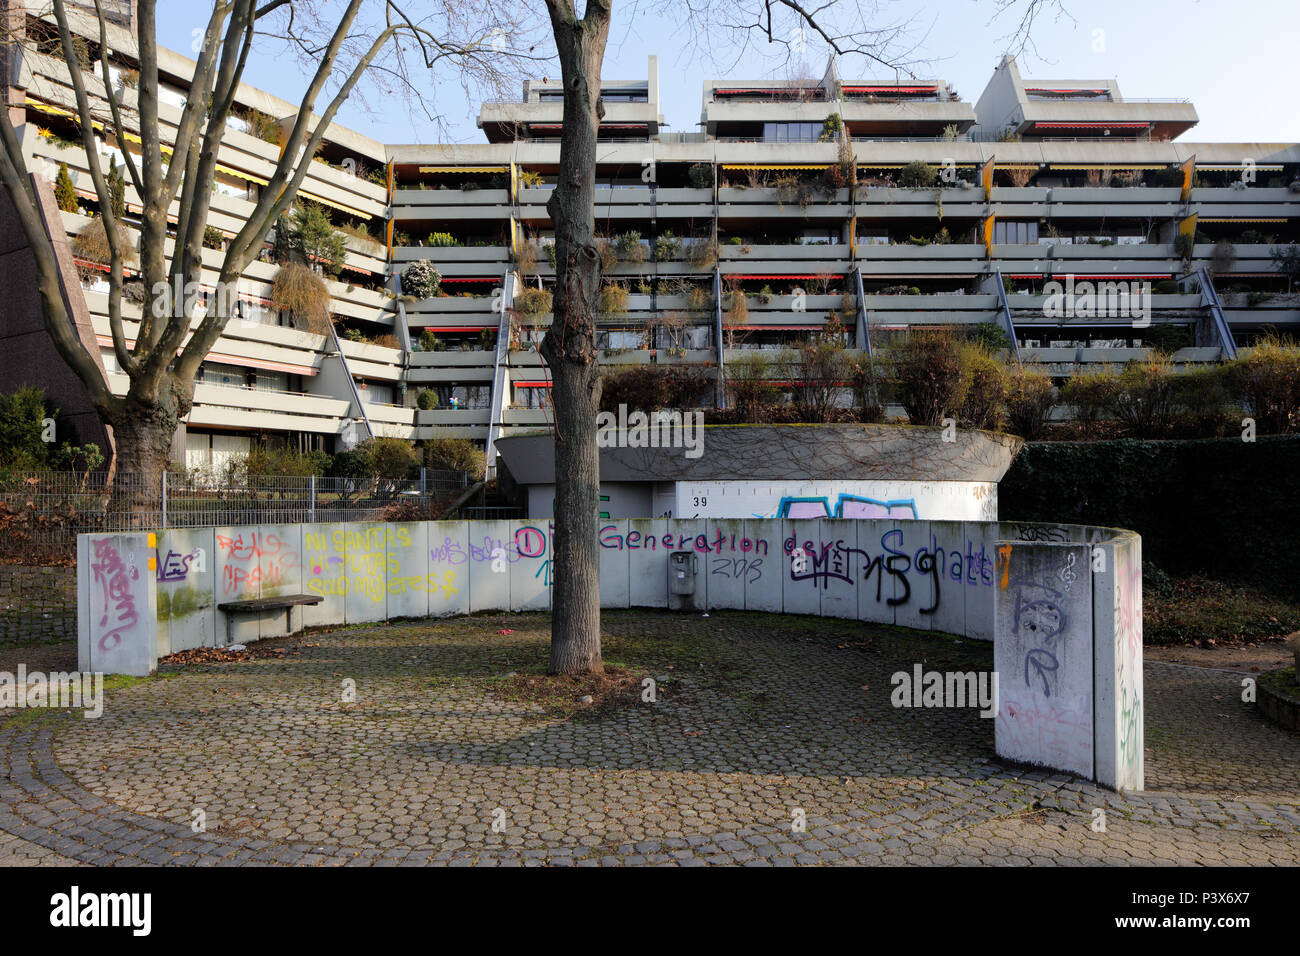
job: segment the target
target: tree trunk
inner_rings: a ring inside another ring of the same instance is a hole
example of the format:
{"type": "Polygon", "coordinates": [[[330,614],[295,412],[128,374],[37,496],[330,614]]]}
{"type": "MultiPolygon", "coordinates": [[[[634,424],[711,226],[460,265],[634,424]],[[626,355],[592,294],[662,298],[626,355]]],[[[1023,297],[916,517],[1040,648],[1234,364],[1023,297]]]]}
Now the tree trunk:
{"type": "Polygon", "coordinates": [[[152,401],[128,394],[103,415],[113,429],[115,450],[115,472],[109,506],[111,512],[127,515],[126,522],[130,528],[156,528],[160,523],[162,476],[170,461],[173,439],[180,420],[188,410],[188,402],[183,410],[171,401],[152,401]]]}
{"type": "Polygon", "coordinates": [[[608,31],[608,5],[600,0],[592,0],[584,20],[573,19],[567,10],[551,5],[565,93],[558,182],[548,205],[556,236],[557,278],[553,307],[554,319],[540,349],[551,370],[555,425],[556,483],[551,670],[555,673],[601,672],[598,517],[600,484],[596,424],[601,384],[595,341],[595,315],[601,279],[601,257],[595,243],[594,194],[597,131],[603,110],[599,95],[602,59],[608,31]]]}

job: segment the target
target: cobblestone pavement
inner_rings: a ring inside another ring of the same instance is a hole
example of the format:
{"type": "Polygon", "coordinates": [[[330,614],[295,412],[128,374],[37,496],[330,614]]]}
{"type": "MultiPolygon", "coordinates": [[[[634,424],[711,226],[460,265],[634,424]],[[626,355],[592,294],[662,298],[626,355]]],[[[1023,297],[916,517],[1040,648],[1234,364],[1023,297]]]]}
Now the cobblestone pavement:
{"type": "Polygon", "coordinates": [[[280,640],[286,654],[258,660],[164,668],[159,677],[111,689],[101,720],[35,710],[0,719],[0,864],[149,864],[472,865],[970,863],[1292,864],[1300,860],[1300,735],[1275,728],[1242,701],[1240,673],[1147,662],[1147,792],[1120,796],[1065,774],[1004,766],[993,753],[991,723],[970,710],[895,710],[888,676],[917,662],[936,670],[990,668],[991,646],[846,621],[736,613],[704,617],[637,611],[606,613],[606,660],[658,679],[661,699],[575,712],[571,700],[533,700],[519,693],[520,682],[545,665],[548,619],[542,615],[494,616],[331,631],[280,640]],[[355,682],[356,702],[343,701],[348,681],[355,682]],[[791,831],[801,813],[807,832],[791,831]]]}

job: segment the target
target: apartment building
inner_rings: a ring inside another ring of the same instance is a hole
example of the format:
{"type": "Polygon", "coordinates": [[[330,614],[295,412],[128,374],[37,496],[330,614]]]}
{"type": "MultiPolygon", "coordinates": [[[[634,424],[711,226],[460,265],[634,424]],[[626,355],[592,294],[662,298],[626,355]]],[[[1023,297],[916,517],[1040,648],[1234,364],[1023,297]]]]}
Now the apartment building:
{"type": "MultiPolygon", "coordinates": [[[[1115,81],[1024,79],[1013,59],[1003,59],[974,105],[942,80],[843,79],[832,62],[817,79],[706,82],[696,130],[681,132],[661,114],[656,58],[650,57],[644,79],[603,82],[595,216],[605,241],[607,283],[598,332],[604,365],[669,364],[699,378],[702,403],[725,403],[727,371],[753,350],[779,350],[837,322],[853,348],[869,352],[909,329],[940,325],[1000,330],[1010,357],[1047,366],[1059,380],[1099,362],[1123,362],[1160,345],[1181,365],[1221,361],[1269,329],[1300,328],[1300,304],[1273,255],[1300,236],[1300,144],[1188,141],[1198,115],[1186,101],[1124,98],[1115,81]]],[[[550,322],[549,293],[555,273],[547,202],[558,175],[563,92],[553,79],[525,83],[520,103],[484,103],[478,118],[486,142],[472,145],[382,145],[336,125],[302,192],[351,229],[346,270],[332,286],[335,330],[322,336],[295,327],[269,309],[270,262],[249,268],[250,298],[206,364],[184,436],[187,459],[196,464],[270,436],[335,451],[369,435],[468,438],[485,443],[549,424],[547,370],[535,348],[550,322]],[[408,267],[425,259],[442,277],[435,295],[416,299],[401,284],[408,267]],[[382,242],[357,239],[360,226],[382,242]]],[[[86,159],[76,147],[60,148],[71,101],[64,64],[35,43],[24,53],[9,102],[24,113],[23,142],[35,169],[49,176],[59,162],[84,176],[86,159]]],[[[229,235],[279,153],[263,117],[283,123],[295,106],[260,91],[243,89],[240,105],[254,120],[223,143],[212,224],[229,235]]],[[[112,364],[102,290],[92,277],[81,284],[110,382],[126,388],[112,364]]],[[[175,123],[188,60],[167,54],[175,123]]],[[[129,36],[111,43],[113,66],[130,76],[129,36]]],[[[104,141],[103,158],[132,145],[104,141]]],[[[69,236],[86,220],[65,213],[69,236]]]]}

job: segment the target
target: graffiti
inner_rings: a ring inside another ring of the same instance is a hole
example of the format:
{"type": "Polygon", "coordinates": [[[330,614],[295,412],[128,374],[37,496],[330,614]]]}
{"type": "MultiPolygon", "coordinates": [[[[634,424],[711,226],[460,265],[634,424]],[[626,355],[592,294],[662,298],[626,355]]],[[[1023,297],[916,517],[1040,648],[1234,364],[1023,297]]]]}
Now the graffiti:
{"type": "Polygon", "coordinates": [[[1017,533],[1019,540],[1029,542],[1064,542],[1068,540],[1067,532],[1063,528],[1037,525],[1025,525],[1018,528],[1017,533]]]}
{"type": "Polygon", "coordinates": [[[110,628],[99,637],[98,645],[101,650],[108,651],[115,649],[121,643],[123,633],[139,623],[132,583],[139,580],[139,572],[133,563],[128,565],[123,562],[120,554],[110,540],[98,540],[94,546],[94,562],[90,565],[94,580],[100,589],[100,597],[104,610],[98,622],[100,628],[110,628]]]}
{"type": "Polygon", "coordinates": [[[1120,782],[1140,786],[1143,742],[1143,701],[1140,687],[1142,650],[1141,577],[1140,563],[1132,549],[1123,551],[1117,548],[1115,554],[1115,605],[1114,610],[1115,636],[1116,685],[1120,709],[1118,735],[1119,757],[1123,774],[1120,782]]]}
{"type": "Polygon", "coordinates": [[[1017,578],[1011,582],[1014,587],[1013,604],[1013,632],[1034,645],[1026,654],[1023,662],[1025,686],[1032,688],[1040,682],[1044,698],[1051,698],[1055,691],[1060,664],[1056,652],[1056,644],[1066,628],[1067,617],[1060,603],[1064,592],[1027,578],[1017,578]]]}
{"type": "Polygon", "coordinates": [[[928,615],[936,610],[940,601],[940,582],[939,565],[933,553],[924,548],[912,555],[898,549],[903,540],[903,531],[893,528],[881,536],[881,552],[873,556],[866,550],[847,546],[841,538],[833,543],[798,542],[794,535],[784,541],[784,553],[791,556],[798,548],[803,550],[807,560],[797,563],[791,562],[790,579],[794,581],[810,580],[825,590],[835,580],[854,585],[859,581],[869,582],[875,577],[877,603],[883,598],[887,576],[894,583],[893,594],[885,599],[889,607],[907,604],[911,598],[911,585],[906,575],[914,567],[921,575],[930,577],[933,588],[933,603],[920,612],[928,615]]]}
{"type": "Polygon", "coordinates": [[[761,578],[763,559],[759,558],[748,559],[744,558],[714,558],[712,561],[711,574],[751,583],[755,583],[761,578]]]}
{"type": "Polygon", "coordinates": [[[157,562],[156,580],[161,583],[186,580],[193,564],[200,561],[201,549],[196,548],[192,552],[182,553],[169,549],[166,556],[157,562]]]}
{"type": "Polygon", "coordinates": [[[1044,708],[1008,699],[1001,704],[997,718],[998,746],[999,752],[1018,756],[1032,755],[1056,761],[1054,765],[1063,768],[1087,768],[1091,766],[1092,754],[1091,750],[1092,730],[1090,718],[1081,713],[1044,708]]]}
{"type": "Polygon", "coordinates": [[[260,590],[273,590],[280,587],[289,579],[294,578],[299,566],[299,556],[296,548],[274,531],[242,531],[232,536],[217,534],[215,539],[221,568],[220,576],[223,595],[233,595],[260,590]]]}
{"type": "Polygon", "coordinates": [[[784,519],[807,519],[826,518],[865,519],[900,518],[916,520],[919,516],[914,499],[882,500],[864,496],[840,493],[833,510],[828,497],[782,497],[774,517],[784,519]]]}

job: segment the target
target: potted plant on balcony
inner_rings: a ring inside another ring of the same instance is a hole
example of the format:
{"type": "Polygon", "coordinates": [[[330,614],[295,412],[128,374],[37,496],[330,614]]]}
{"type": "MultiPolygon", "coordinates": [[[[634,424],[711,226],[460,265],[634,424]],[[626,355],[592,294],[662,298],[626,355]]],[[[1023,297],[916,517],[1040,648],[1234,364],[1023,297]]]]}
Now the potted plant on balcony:
{"type": "Polygon", "coordinates": [[[425,259],[414,262],[401,273],[402,290],[408,295],[412,296],[416,301],[431,298],[437,295],[440,287],[441,275],[432,260],[425,259]]]}

